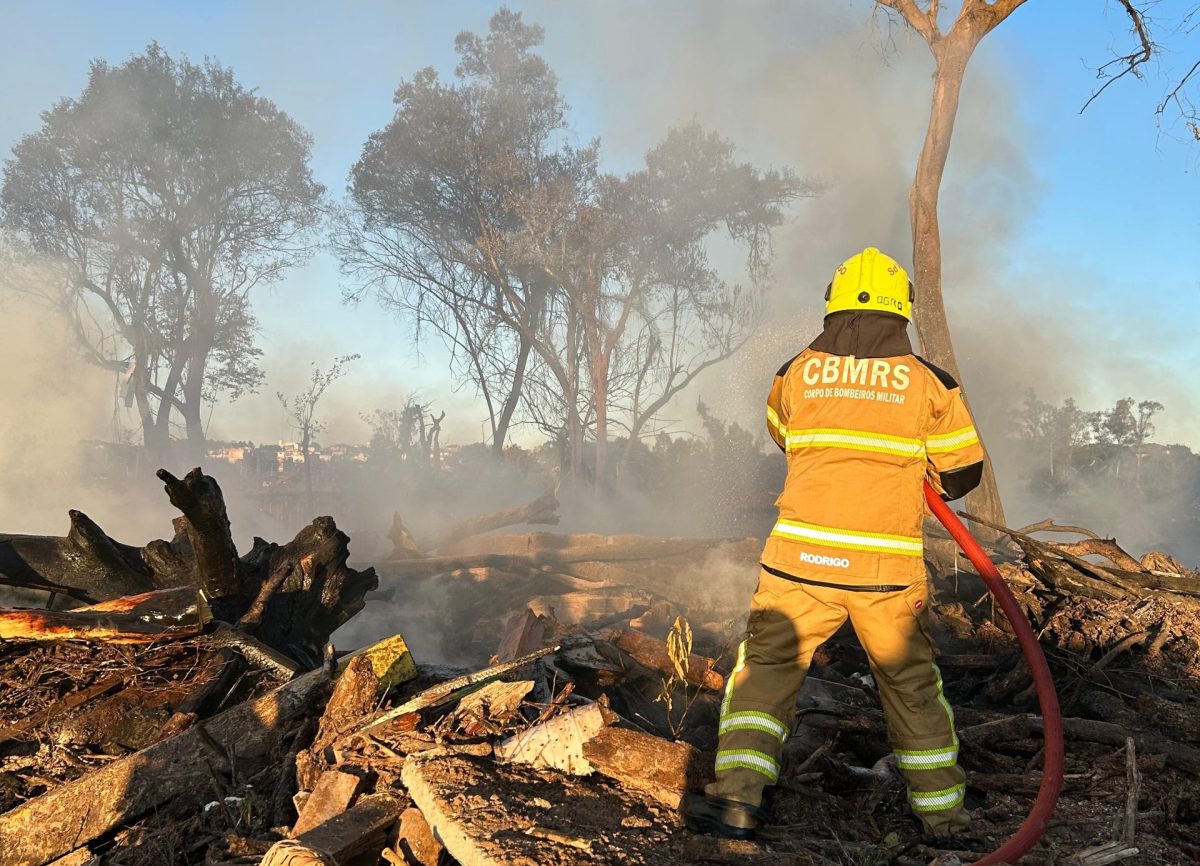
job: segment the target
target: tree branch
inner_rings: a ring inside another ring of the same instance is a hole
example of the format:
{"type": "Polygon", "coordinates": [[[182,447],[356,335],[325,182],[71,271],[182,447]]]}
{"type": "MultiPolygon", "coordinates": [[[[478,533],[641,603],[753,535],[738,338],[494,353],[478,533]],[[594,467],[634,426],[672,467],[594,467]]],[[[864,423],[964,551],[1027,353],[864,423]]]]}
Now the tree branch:
{"type": "Polygon", "coordinates": [[[920,34],[925,41],[932,45],[941,35],[938,29],[936,19],[938,3],[931,3],[929,13],[924,12],[919,8],[914,0],[876,0],[877,4],[887,7],[900,14],[909,25],[920,34]]]}
{"type": "Polygon", "coordinates": [[[1137,35],[1138,47],[1128,54],[1116,57],[1096,70],[1098,78],[1107,78],[1103,85],[1095,91],[1080,110],[1080,115],[1111,85],[1127,75],[1132,74],[1136,77],[1141,77],[1140,67],[1151,59],[1155,51],[1155,47],[1149,36],[1148,30],[1142,11],[1136,8],[1132,0],[1118,0],[1132,22],[1132,31],[1137,35]],[[1121,71],[1109,78],[1108,70],[1115,66],[1121,67],[1121,71]]]}
{"type": "Polygon", "coordinates": [[[1174,101],[1179,108],[1181,115],[1192,120],[1189,124],[1195,137],[1200,141],[1200,132],[1195,121],[1195,113],[1187,110],[1180,99],[1179,94],[1183,88],[1200,70],[1200,60],[1198,60],[1180,80],[1175,87],[1160,103],[1156,109],[1156,115],[1161,118],[1162,113],[1170,102],[1174,101]]]}

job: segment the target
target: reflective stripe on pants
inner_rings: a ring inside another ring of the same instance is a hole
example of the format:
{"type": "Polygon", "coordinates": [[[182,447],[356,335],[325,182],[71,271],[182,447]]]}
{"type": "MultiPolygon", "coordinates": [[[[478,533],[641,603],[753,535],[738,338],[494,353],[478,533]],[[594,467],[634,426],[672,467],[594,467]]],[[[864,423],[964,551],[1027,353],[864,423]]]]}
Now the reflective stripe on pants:
{"type": "Polygon", "coordinates": [[[942,692],[941,676],[934,661],[932,645],[920,619],[927,602],[924,580],[900,592],[860,592],[795,583],[763,571],[754,597],[746,634],[722,702],[716,782],[708,786],[709,795],[760,805],[764,786],[777,782],[782,745],[793,724],[796,700],[815,650],[849,618],[866,653],[880,694],[891,743],[908,786],[911,807],[928,832],[941,835],[965,829],[969,821],[963,805],[964,776],[957,764],[958,745],[951,709],[942,692]]]}

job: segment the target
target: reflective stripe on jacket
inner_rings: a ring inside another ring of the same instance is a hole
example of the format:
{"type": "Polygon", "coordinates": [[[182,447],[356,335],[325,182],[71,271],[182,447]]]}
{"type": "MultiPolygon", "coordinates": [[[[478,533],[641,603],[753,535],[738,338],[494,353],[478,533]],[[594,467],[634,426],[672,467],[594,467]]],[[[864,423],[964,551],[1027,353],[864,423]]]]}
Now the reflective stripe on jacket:
{"type": "Polygon", "coordinates": [[[786,364],[776,376],[767,403],[767,427],[772,438],[786,453],[788,472],[785,486],[776,503],[780,514],[763,553],[763,564],[800,578],[844,585],[904,586],[923,576],[921,525],[925,510],[921,484],[927,475],[940,491],[940,475],[978,464],[983,458],[982,446],[957,383],[947,374],[912,353],[878,357],[859,357],[809,348],[786,364]]]}

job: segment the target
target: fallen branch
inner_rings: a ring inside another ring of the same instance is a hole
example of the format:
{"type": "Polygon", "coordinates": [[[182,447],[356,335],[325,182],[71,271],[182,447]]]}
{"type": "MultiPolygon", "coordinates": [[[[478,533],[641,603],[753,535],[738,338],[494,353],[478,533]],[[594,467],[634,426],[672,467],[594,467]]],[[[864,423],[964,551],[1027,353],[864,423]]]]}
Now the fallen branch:
{"type": "Polygon", "coordinates": [[[1048,517],[1043,520],[1016,530],[1020,534],[1030,535],[1036,532],[1054,532],[1085,535],[1090,538],[1097,539],[1101,537],[1092,530],[1082,527],[1056,524],[1053,519],[1048,517]]]}
{"type": "Polygon", "coordinates": [[[436,551],[446,548],[461,540],[510,526],[530,524],[543,525],[557,525],[559,521],[557,488],[552,488],[526,505],[502,510],[468,519],[453,525],[438,533],[427,541],[426,549],[436,551]]]}
{"type": "Polygon", "coordinates": [[[1114,539],[1089,538],[1085,540],[1069,543],[1052,543],[1055,549],[1078,556],[1097,555],[1102,556],[1110,561],[1117,569],[1134,573],[1143,571],[1141,563],[1121,548],[1114,539]]]}
{"type": "Polygon", "coordinates": [[[1141,775],[1137,762],[1135,740],[1131,737],[1126,739],[1126,757],[1127,783],[1126,802],[1122,825],[1121,837],[1120,841],[1131,848],[1135,843],[1138,806],[1141,787],[1141,775]]]}
{"type": "MultiPolygon", "coordinates": [[[[675,666],[665,642],[657,640],[634,630],[615,630],[608,638],[609,642],[630,656],[639,664],[651,670],[670,676],[675,673],[675,666]]],[[[714,691],[721,691],[726,683],[724,677],[714,669],[715,660],[695,654],[688,654],[685,680],[689,684],[714,691]]]]}
{"type": "MultiPolygon", "coordinates": [[[[1132,731],[1113,723],[1096,720],[1067,717],[1063,719],[1065,735],[1070,739],[1121,747],[1131,738],[1135,741],[1137,749],[1146,754],[1163,754],[1167,764],[1196,776],[1200,776],[1200,749],[1176,742],[1165,736],[1154,732],[1132,731]]],[[[962,729],[958,732],[961,738],[973,746],[984,747],[1013,740],[1040,736],[1042,728],[1040,717],[1028,714],[1007,717],[962,729]]]]}
{"type": "Polygon", "coordinates": [[[195,588],[183,587],[138,594],[68,611],[32,610],[18,609],[0,610],[0,639],[49,641],[66,640],[81,640],[119,644],[139,644],[198,635],[210,615],[195,588]]]}
{"type": "Polygon", "coordinates": [[[1134,581],[1129,580],[1123,572],[1116,572],[1090,562],[1060,545],[1040,541],[1022,533],[961,511],[961,516],[971,521],[1009,535],[1028,553],[1028,548],[1032,548],[1043,556],[1058,557],[1086,574],[1091,575],[1100,581],[1110,583],[1127,594],[1137,596],[1144,595],[1144,590],[1134,581]]]}

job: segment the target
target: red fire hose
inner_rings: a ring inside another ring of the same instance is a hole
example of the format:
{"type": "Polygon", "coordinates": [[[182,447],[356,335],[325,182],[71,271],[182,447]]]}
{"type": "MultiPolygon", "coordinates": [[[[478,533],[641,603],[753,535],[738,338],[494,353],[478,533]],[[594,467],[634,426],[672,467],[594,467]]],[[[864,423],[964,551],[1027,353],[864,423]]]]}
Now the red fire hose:
{"type": "Polygon", "coordinates": [[[1035,801],[1026,819],[1012,836],[999,849],[976,862],[974,866],[994,866],[998,864],[1014,864],[1042,838],[1057,802],[1063,781],[1064,755],[1063,728],[1058,699],[1047,662],[1025,615],[993,563],[963,524],[927,482],[924,486],[925,498],[932,512],[949,532],[975,567],[1013,628],[1033,677],[1043,720],[1044,743],[1042,781],[1035,801]]]}

